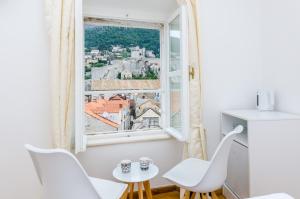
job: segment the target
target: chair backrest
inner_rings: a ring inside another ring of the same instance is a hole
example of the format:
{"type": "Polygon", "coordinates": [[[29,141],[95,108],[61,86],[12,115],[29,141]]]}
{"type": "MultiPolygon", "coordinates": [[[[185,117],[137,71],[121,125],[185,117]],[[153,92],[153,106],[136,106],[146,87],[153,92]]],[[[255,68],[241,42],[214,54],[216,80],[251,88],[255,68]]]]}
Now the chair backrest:
{"type": "Polygon", "coordinates": [[[239,125],[235,128],[235,129],[226,135],[218,146],[210,162],[210,165],[205,175],[202,179],[198,186],[199,188],[204,189],[203,192],[209,192],[217,189],[221,187],[224,183],[226,179],[227,175],[227,171],[228,159],[230,151],[231,146],[234,139],[237,135],[243,131],[243,126],[239,125]]]}
{"type": "Polygon", "coordinates": [[[93,199],[100,199],[98,194],[92,185],[86,173],[74,155],[64,150],[58,149],[41,149],[34,147],[30,145],[25,145],[25,147],[29,152],[33,161],[36,170],[40,181],[44,189],[44,198],[51,199],[80,199],[84,198],[93,199]]]}

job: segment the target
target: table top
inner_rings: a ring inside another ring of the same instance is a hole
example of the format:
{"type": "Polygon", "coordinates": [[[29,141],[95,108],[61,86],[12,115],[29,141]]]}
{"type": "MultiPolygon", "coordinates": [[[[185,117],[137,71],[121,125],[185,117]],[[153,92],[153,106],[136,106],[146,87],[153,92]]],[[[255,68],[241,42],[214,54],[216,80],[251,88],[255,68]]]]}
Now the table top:
{"type": "Polygon", "coordinates": [[[113,176],[117,179],[123,182],[130,183],[140,182],[147,181],[153,178],[158,174],[159,170],[157,166],[151,163],[148,170],[141,170],[140,167],[139,162],[133,162],[131,165],[131,171],[128,173],[122,173],[120,165],[117,166],[113,171],[113,176]]]}

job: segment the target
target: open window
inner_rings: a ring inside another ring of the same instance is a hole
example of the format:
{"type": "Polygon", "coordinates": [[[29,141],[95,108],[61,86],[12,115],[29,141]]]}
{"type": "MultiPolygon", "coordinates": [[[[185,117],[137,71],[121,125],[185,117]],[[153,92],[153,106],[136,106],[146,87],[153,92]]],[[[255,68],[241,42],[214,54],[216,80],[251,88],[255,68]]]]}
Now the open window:
{"type": "Polygon", "coordinates": [[[166,131],[170,134],[176,138],[181,141],[185,141],[189,130],[189,91],[188,76],[189,68],[188,70],[187,49],[187,20],[185,7],[181,6],[173,15],[169,20],[167,26],[167,50],[168,60],[167,62],[168,70],[166,78],[167,78],[168,95],[167,99],[169,104],[167,114],[168,125],[166,131]]]}
{"type": "Polygon", "coordinates": [[[168,138],[168,134],[182,141],[186,140],[188,129],[188,106],[188,75],[187,52],[187,25],[186,12],[184,7],[179,8],[165,23],[104,17],[84,16],[78,3],[76,11],[76,110],[76,151],[83,151],[86,145],[92,145],[118,143],[140,140],[168,138]]]}

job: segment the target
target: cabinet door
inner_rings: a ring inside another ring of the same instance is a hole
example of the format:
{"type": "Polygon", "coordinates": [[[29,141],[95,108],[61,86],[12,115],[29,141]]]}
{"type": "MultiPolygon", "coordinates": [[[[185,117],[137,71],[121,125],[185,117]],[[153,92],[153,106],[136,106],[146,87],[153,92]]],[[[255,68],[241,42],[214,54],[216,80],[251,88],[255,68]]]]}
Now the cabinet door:
{"type": "Polygon", "coordinates": [[[240,198],[245,198],[249,197],[249,179],[248,148],[234,141],[231,148],[228,165],[228,175],[226,180],[226,184],[231,190],[233,192],[240,198]]]}

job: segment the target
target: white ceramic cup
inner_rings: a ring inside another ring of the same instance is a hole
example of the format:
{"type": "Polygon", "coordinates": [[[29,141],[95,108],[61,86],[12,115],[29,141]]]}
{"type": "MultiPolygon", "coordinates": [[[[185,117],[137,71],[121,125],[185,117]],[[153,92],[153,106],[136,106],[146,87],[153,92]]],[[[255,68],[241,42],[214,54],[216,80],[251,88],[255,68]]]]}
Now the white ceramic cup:
{"type": "Polygon", "coordinates": [[[122,160],[120,163],[120,165],[122,173],[129,173],[131,171],[131,167],[132,161],[130,160],[122,160]]]}
{"type": "Polygon", "coordinates": [[[151,163],[152,165],[153,161],[153,160],[147,157],[141,157],[139,160],[139,162],[141,170],[148,170],[151,163]]]}

